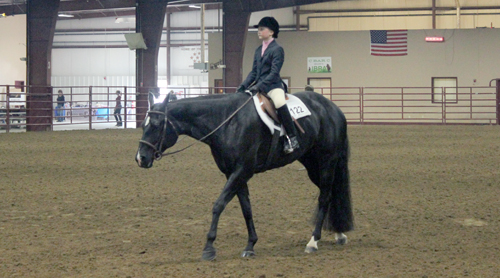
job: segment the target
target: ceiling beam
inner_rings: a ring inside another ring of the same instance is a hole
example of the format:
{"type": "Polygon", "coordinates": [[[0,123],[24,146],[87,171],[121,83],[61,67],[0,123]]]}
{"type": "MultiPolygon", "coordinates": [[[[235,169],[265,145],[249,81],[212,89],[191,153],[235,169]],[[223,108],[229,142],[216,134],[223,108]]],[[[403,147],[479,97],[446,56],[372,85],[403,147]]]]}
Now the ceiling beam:
{"type": "Polygon", "coordinates": [[[118,0],[120,1],[114,0],[89,0],[91,1],[83,0],[77,0],[73,1],[61,1],[59,9],[60,12],[80,11],[103,10],[109,9],[130,8],[135,8],[135,0],[118,0]]]}

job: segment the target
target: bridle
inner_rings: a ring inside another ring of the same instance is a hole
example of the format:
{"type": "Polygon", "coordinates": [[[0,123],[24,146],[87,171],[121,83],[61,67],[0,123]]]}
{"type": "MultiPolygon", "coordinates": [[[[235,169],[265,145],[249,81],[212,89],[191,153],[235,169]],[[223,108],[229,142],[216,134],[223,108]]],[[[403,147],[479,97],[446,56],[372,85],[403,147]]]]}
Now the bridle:
{"type": "Polygon", "coordinates": [[[168,102],[165,106],[165,112],[159,111],[151,111],[151,110],[147,112],[147,116],[150,114],[158,114],[164,116],[164,123],[162,127],[161,134],[161,139],[158,145],[156,146],[147,141],[141,139],[139,142],[144,144],[150,147],[154,150],[154,156],[155,160],[160,160],[164,156],[174,154],[185,150],[189,148],[195,144],[204,140],[210,136],[223,126],[226,123],[250,101],[254,97],[250,96],[236,111],[234,111],[231,115],[212,131],[200,139],[193,143],[179,150],[171,152],[165,153],[161,153],[161,147],[165,139],[165,132],[167,127],[167,123],[171,125],[176,134],[177,138],[180,135],[177,129],[173,123],[168,119],[167,110],[168,102]]]}
{"type": "Polygon", "coordinates": [[[177,130],[173,124],[168,118],[167,113],[167,105],[165,105],[165,112],[159,111],[151,111],[151,110],[147,112],[147,117],[151,114],[156,114],[163,115],[164,117],[164,123],[160,134],[162,134],[158,145],[156,146],[147,141],[140,139],[138,143],[142,143],[150,147],[154,150],[154,154],[155,160],[160,160],[164,154],[161,151],[161,146],[162,146],[165,139],[165,133],[167,126],[167,122],[171,125],[177,136],[178,138],[179,134],[177,130]]]}

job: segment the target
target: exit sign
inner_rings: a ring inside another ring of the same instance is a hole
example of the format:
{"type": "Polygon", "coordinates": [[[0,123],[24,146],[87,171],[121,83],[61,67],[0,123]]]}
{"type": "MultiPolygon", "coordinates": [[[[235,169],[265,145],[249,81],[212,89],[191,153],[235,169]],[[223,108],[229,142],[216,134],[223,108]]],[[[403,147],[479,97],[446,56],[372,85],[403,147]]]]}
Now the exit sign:
{"type": "Polygon", "coordinates": [[[428,42],[444,42],[444,37],[438,37],[432,36],[434,37],[425,37],[425,41],[428,42]]]}

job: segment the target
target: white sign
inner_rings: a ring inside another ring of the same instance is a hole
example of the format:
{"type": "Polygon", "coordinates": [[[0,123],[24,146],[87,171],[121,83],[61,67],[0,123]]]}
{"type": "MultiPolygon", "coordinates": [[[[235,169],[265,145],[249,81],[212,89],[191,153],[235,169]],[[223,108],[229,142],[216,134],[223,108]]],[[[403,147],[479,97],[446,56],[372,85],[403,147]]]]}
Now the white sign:
{"type": "Polygon", "coordinates": [[[332,61],[331,57],[308,57],[307,65],[308,67],[308,73],[327,73],[331,72],[332,61]]]}

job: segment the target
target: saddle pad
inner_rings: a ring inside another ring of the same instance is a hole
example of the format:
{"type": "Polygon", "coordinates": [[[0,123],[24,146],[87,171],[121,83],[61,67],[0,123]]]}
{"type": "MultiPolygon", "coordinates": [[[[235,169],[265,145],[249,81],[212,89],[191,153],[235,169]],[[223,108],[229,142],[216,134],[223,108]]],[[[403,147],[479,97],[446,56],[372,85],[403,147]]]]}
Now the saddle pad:
{"type": "MultiPolygon", "coordinates": [[[[307,116],[311,115],[311,112],[299,98],[291,94],[287,94],[288,99],[286,103],[291,114],[293,118],[298,119],[307,116]]],[[[255,107],[259,116],[263,122],[267,125],[273,135],[275,131],[279,131],[282,137],[285,133],[284,128],[280,125],[276,125],[273,119],[259,107],[263,104],[259,100],[257,96],[253,96],[255,107]]]]}

